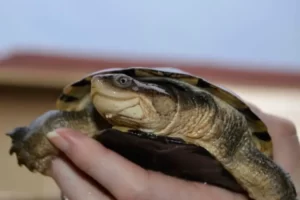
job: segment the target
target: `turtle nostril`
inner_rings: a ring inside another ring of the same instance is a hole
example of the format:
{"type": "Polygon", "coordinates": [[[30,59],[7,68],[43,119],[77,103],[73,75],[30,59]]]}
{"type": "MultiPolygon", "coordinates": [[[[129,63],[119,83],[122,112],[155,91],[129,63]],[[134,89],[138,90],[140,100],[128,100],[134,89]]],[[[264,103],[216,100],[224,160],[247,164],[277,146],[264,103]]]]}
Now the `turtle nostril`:
{"type": "Polygon", "coordinates": [[[16,128],[10,132],[5,134],[11,138],[13,143],[18,142],[23,140],[23,139],[26,135],[28,131],[28,128],[26,127],[18,127],[16,128]]]}

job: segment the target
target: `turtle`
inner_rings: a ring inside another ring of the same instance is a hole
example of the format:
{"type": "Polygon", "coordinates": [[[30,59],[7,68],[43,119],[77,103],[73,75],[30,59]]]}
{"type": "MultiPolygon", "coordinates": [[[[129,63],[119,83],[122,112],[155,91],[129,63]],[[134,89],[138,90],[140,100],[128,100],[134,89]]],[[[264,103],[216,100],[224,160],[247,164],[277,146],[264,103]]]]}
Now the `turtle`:
{"type": "MultiPolygon", "coordinates": [[[[206,158],[207,163],[213,163],[214,167],[225,174],[226,179],[237,183],[231,189],[239,185],[247,192],[250,198],[257,199],[296,199],[296,193],[293,184],[286,173],[272,161],[272,142],[266,126],[251,110],[247,104],[234,94],[201,78],[176,69],[160,68],[130,67],[132,68],[111,69],[95,72],[65,87],[57,102],[58,111],[50,111],[36,120],[28,127],[17,128],[8,134],[13,138],[13,145],[10,153],[16,152],[20,163],[24,163],[32,170],[37,170],[47,175],[47,164],[52,156],[46,157],[37,167],[35,162],[28,162],[28,154],[36,154],[35,161],[42,153],[45,157],[45,151],[53,155],[58,153],[44,137],[45,132],[50,131],[49,120],[52,129],[63,126],[70,126],[75,129],[84,130],[102,143],[107,142],[108,146],[122,154],[125,150],[116,142],[118,137],[127,137],[127,141],[142,140],[146,141],[147,145],[139,148],[145,150],[147,146],[156,145],[169,149],[179,146],[183,149],[172,155],[176,157],[190,148],[198,152],[189,158],[206,158]],[[145,109],[153,118],[152,122],[133,120],[123,116],[130,116],[141,117],[143,110],[136,108],[123,110],[122,118],[115,108],[126,108],[125,101],[116,103],[116,99],[123,96],[128,97],[143,97],[145,109]],[[193,132],[183,125],[190,120],[201,120],[201,109],[206,110],[208,119],[216,119],[216,123],[206,120],[209,126],[200,128],[201,123],[193,123],[193,132]],[[176,115],[178,129],[174,128],[174,123],[171,119],[176,115]],[[201,130],[206,130],[209,134],[200,137],[201,130]],[[159,124],[163,127],[153,129],[153,124],[159,124]],[[133,85],[125,86],[121,84],[127,84],[128,80],[133,85]],[[86,124],[93,128],[87,131],[86,124]],[[217,127],[215,131],[208,131],[213,127],[217,127]],[[165,112],[155,116],[155,112],[165,112]],[[106,130],[99,133],[99,129],[106,130]],[[157,99],[163,100],[160,104],[157,99]],[[30,148],[36,150],[30,152],[30,148]],[[98,129],[99,120],[101,125],[98,129]],[[117,137],[112,137],[115,133],[117,137]],[[31,148],[34,143],[35,148],[31,148]]],[[[186,176],[181,174],[183,168],[193,165],[184,166],[171,175],[186,176]]],[[[138,161],[132,158],[132,152],[124,155],[140,164],[145,161],[138,161]]],[[[152,148],[148,148],[150,154],[156,156],[152,148]]],[[[212,184],[218,185],[215,180],[210,180],[212,184]]],[[[198,164],[199,170],[201,172],[201,164],[198,164]]],[[[165,174],[171,171],[165,169],[165,174]]],[[[165,159],[171,154],[166,154],[165,159]]],[[[193,177],[194,173],[189,178],[193,177]]]]}
{"type": "Polygon", "coordinates": [[[262,120],[255,114],[245,102],[234,93],[212,83],[202,78],[189,74],[186,72],[176,68],[156,67],[155,69],[135,66],[137,67],[121,68],[114,68],[106,69],[94,72],[75,82],[66,86],[57,100],[56,105],[58,109],[69,111],[78,111],[84,109],[91,101],[90,97],[91,83],[91,79],[96,75],[108,73],[122,73],[134,77],[163,77],[161,78],[168,77],[194,85],[197,87],[207,91],[211,94],[223,100],[243,114],[246,118],[253,131],[252,132],[253,136],[252,138],[256,145],[260,150],[263,153],[272,158],[272,142],[266,126],[262,120]]]}

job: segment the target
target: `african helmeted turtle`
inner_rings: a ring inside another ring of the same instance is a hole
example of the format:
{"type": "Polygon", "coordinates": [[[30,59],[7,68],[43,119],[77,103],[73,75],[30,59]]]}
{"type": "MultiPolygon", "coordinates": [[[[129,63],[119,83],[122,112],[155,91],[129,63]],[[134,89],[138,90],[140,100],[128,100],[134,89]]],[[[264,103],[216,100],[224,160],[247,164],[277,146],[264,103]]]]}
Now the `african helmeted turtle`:
{"type": "MultiPolygon", "coordinates": [[[[228,171],[241,186],[248,192],[250,197],[258,200],[263,199],[295,199],[296,195],[294,187],[286,173],[272,161],[272,142],[265,125],[241,99],[229,92],[200,78],[178,70],[162,68],[146,68],[135,67],[124,69],[112,69],[95,72],[72,84],[65,87],[57,102],[57,108],[62,111],[51,111],[40,117],[28,127],[20,128],[10,134],[17,139],[12,149],[18,152],[18,159],[28,167],[46,174],[48,160],[52,159],[51,155],[36,162],[37,158],[46,151],[57,154],[56,150],[49,145],[43,135],[55,128],[62,127],[68,127],[81,130],[92,137],[104,138],[104,136],[114,134],[99,134],[99,130],[108,128],[111,124],[115,126],[122,126],[129,129],[108,130],[117,134],[127,132],[147,139],[162,140],[166,143],[171,143],[186,146],[193,145],[193,148],[204,150],[197,156],[211,154],[207,158],[217,161],[218,169],[222,166],[225,170],[220,171],[228,171]],[[27,159],[23,152],[29,153],[36,154],[35,159],[27,159]],[[25,139],[25,145],[21,145],[21,141],[25,139]],[[33,143],[35,144],[35,148],[31,148],[33,143]],[[33,142],[39,140],[39,144],[33,142]]],[[[217,181],[210,180],[206,182],[218,185],[217,181]]],[[[178,169],[176,173],[170,175],[178,175],[182,170],[178,169]]],[[[145,162],[135,158],[130,160],[141,162],[145,162]]],[[[133,153],[128,153],[124,156],[130,157],[133,153]]],[[[131,137],[124,134],[119,134],[123,137],[131,137]]],[[[118,149],[121,153],[123,149],[118,149]]]]}

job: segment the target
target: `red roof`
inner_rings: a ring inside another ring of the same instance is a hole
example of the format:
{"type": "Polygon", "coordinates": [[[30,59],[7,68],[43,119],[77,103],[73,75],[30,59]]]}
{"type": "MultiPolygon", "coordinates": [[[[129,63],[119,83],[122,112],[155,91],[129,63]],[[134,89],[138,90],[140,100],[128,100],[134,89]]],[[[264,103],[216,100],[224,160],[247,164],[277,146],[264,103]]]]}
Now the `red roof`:
{"type": "MultiPolygon", "coordinates": [[[[296,73],[281,72],[262,70],[248,70],[252,67],[250,65],[246,71],[245,68],[239,69],[235,65],[230,65],[219,67],[221,64],[205,63],[194,63],[163,61],[140,59],[101,58],[83,57],[76,56],[35,53],[29,53],[16,53],[0,61],[1,70],[22,70],[23,72],[34,70],[57,73],[63,73],[67,74],[70,72],[84,74],[105,68],[118,67],[140,66],[151,67],[159,67],[163,66],[179,68],[186,71],[200,76],[212,81],[242,84],[282,86],[291,87],[300,87],[300,72],[296,73]]],[[[260,68],[264,69],[266,68],[262,67],[260,68]]]]}

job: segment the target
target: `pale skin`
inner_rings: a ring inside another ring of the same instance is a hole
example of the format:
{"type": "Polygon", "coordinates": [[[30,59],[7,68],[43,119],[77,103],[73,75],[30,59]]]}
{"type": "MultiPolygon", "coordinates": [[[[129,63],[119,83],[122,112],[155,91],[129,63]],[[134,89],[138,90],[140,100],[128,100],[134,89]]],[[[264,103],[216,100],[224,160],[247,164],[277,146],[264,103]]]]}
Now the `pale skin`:
{"type": "MultiPolygon", "coordinates": [[[[185,181],[152,171],[148,171],[127,160],[116,153],[106,148],[96,141],[78,132],[68,129],[58,129],[55,135],[51,134],[49,138],[52,143],[65,154],[65,158],[58,158],[53,161],[51,169],[51,175],[63,193],[67,196],[69,200],[80,200],[84,199],[91,200],[147,200],[158,199],[167,200],[171,199],[178,200],[199,200],[247,200],[246,197],[212,186],[199,183],[185,181]],[[93,181],[90,177],[94,177],[93,181]]],[[[296,187],[297,193],[300,189],[300,147],[296,129],[293,123],[285,119],[265,113],[254,106],[250,106],[253,110],[267,125],[274,144],[274,161],[289,173],[296,187]]]]}

